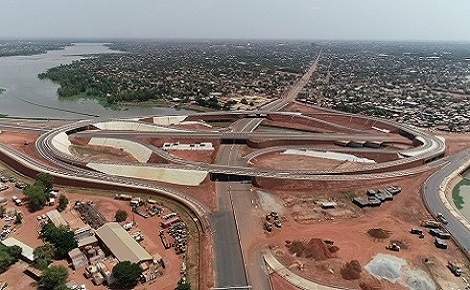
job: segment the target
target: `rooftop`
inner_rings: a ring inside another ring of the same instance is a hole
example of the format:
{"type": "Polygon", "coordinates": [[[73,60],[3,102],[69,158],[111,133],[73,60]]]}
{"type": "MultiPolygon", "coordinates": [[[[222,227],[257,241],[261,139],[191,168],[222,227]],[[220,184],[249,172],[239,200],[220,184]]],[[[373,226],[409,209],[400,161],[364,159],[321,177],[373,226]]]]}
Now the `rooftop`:
{"type": "Polygon", "coordinates": [[[139,263],[144,261],[148,261],[153,259],[151,255],[136,242],[129,233],[124,230],[121,225],[116,222],[112,222],[105,224],[96,230],[96,235],[108,248],[111,252],[120,262],[125,261],[129,261],[135,263],[139,263]]]}
{"type": "Polygon", "coordinates": [[[68,226],[68,224],[59,212],[55,209],[50,211],[46,214],[51,222],[57,227],[62,226],[60,225],[67,226],[68,226]]]}
{"type": "Polygon", "coordinates": [[[10,237],[2,241],[2,244],[8,247],[12,246],[16,246],[14,245],[21,247],[22,250],[21,255],[29,261],[34,261],[34,256],[33,251],[35,250],[31,247],[12,237],[10,237]]]}

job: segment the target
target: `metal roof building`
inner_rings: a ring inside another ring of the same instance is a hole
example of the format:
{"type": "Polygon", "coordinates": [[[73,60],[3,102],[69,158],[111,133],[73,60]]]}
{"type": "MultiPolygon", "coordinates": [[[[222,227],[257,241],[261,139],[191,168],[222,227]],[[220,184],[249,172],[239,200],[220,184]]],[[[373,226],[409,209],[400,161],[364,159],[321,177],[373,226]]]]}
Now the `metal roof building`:
{"type": "Polygon", "coordinates": [[[68,224],[59,212],[55,209],[46,213],[47,216],[52,223],[57,227],[62,226],[60,225],[67,226],[68,226],[68,224]]]}
{"type": "Polygon", "coordinates": [[[31,262],[35,261],[34,260],[34,256],[33,251],[35,250],[31,247],[12,237],[10,237],[0,242],[4,245],[8,247],[13,246],[19,246],[22,250],[21,255],[27,260],[31,262]]]}
{"type": "Polygon", "coordinates": [[[129,261],[135,263],[140,263],[146,261],[150,261],[153,259],[151,255],[137,243],[134,239],[128,232],[124,230],[122,226],[116,222],[110,222],[112,223],[107,223],[97,229],[95,233],[98,238],[109,250],[120,262],[125,261],[129,261]]]}

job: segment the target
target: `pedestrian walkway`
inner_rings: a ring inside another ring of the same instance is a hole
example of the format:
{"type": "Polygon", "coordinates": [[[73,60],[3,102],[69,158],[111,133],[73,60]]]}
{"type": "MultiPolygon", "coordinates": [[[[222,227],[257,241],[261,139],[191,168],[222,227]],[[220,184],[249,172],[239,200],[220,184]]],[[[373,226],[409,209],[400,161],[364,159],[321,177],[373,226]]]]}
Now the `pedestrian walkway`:
{"type": "Polygon", "coordinates": [[[462,224],[470,231],[470,222],[457,210],[455,208],[447,198],[447,191],[453,192],[451,191],[454,189],[449,187],[449,183],[455,178],[468,168],[470,167],[470,159],[468,159],[454,171],[449,175],[445,177],[443,181],[439,187],[439,196],[442,202],[448,211],[462,224]]]}

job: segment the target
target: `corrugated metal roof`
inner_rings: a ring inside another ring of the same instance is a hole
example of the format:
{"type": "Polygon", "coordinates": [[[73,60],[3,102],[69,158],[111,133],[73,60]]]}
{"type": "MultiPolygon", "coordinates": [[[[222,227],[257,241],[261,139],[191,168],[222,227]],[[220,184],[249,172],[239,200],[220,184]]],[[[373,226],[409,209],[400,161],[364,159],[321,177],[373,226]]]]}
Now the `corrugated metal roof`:
{"type": "Polygon", "coordinates": [[[34,256],[33,251],[35,250],[31,247],[12,237],[10,237],[2,241],[2,244],[8,247],[16,245],[22,248],[22,252],[21,255],[30,261],[34,261],[34,256]]]}
{"type": "Polygon", "coordinates": [[[77,240],[78,246],[80,248],[84,246],[92,244],[96,242],[97,242],[97,238],[93,235],[86,237],[77,240]]]}
{"type": "Polygon", "coordinates": [[[62,216],[58,211],[54,209],[46,213],[46,214],[51,222],[57,227],[61,226],[59,225],[68,226],[67,222],[65,220],[62,216]]]}
{"type": "Polygon", "coordinates": [[[129,261],[135,263],[139,263],[145,261],[152,260],[152,256],[135,241],[130,234],[123,229],[122,226],[115,222],[111,222],[104,225],[96,230],[96,234],[99,239],[107,246],[112,253],[120,262],[125,261],[129,261]]]}

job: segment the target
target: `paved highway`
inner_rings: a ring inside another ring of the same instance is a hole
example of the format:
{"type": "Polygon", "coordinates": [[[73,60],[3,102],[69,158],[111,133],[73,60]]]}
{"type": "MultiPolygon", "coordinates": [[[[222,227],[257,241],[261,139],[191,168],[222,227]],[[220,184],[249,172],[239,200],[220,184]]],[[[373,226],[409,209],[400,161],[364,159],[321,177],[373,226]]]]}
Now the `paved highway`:
{"type": "MultiPolygon", "coordinates": [[[[211,131],[201,132],[152,132],[130,131],[85,131],[74,134],[80,137],[89,138],[93,137],[126,139],[138,137],[161,138],[169,137],[182,140],[187,139],[215,139],[238,140],[246,140],[250,139],[257,140],[285,140],[289,141],[300,140],[323,141],[349,140],[360,141],[383,142],[403,142],[406,138],[396,135],[359,134],[321,133],[313,133],[309,132],[297,133],[281,132],[283,133],[273,132],[215,132],[211,131]]],[[[263,121],[263,119],[248,119],[241,120],[248,120],[250,126],[263,121]]]]}
{"type": "Polygon", "coordinates": [[[443,226],[453,237],[466,253],[470,253],[470,230],[461,223],[446,208],[439,196],[439,189],[445,178],[458,169],[459,167],[470,159],[470,150],[467,150],[446,158],[449,162],[448,164],[428,178],[423,188],[423,196],[426,204],[431,213],[435,216],[439,213],[442,213],[448,221],[448,224],[443,226]]]}

